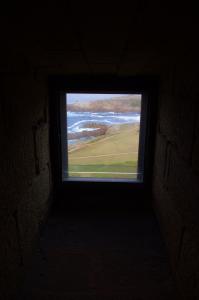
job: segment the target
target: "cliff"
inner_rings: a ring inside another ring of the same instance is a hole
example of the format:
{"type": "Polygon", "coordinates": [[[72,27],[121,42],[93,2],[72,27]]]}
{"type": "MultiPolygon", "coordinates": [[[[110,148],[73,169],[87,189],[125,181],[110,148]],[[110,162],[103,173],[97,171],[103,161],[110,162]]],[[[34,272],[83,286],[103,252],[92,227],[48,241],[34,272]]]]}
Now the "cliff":
{"type": "Polygon", "coordinates": [[[87,102],[78,102],[71,104],[67,104],[67,109],[68,111],[85,112],[83,111],[92,112],[116,112],[120,113],[125,112],[137,112],[139,113],[141,108],[141,104],[140,97],[135,95],[131,96],[127,95],[129,96],[126,96],[114,98],[103,100],[99,100],[87,102]]]}

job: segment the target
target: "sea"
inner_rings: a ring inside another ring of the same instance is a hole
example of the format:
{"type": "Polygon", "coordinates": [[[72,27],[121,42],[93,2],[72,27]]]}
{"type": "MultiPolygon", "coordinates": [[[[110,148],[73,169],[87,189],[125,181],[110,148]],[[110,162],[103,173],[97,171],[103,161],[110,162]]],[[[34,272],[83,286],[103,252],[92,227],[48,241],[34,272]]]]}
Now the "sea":
{"type": "Polygon", "coordinates": [[[97,128],[85,128],[85,124],[89,123],[102,124],[109,125],[109,126],[117,124],[133,124],[140,123],[140,115],[139,113],[131,112],[126,113],[106,112],[74,112],[68,111],[67,114],[67,129],[68,133],[73,133],[85,131],[90,131],[90,133],[89,137],[77,139],[69,140],[68,141],[69,144],[74,144],[80,141],[81,140],[89,140],[93,139],[92,134],[97,128]]]}

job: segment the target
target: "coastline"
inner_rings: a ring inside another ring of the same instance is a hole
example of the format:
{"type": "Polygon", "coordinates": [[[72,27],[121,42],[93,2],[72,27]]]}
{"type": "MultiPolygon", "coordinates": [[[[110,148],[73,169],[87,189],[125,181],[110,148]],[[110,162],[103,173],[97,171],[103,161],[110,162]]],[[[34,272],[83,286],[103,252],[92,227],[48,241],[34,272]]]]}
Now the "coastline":
{"type": "Polygon", "coordinates": [[[82,128],[83,130],[80,132],[72,132],[68,133],[68,140],[73,140],[83,138],[95,137],[103,135],[107,134],[106,133],[106,132],[110,126],[100,123],[88,122],[87,124],[86,122],[82,128]],[[90,129],[92,130],[87,130],[90,129]]]}
{"type": "Polygon", "coordinates": [[[114,125],[110,127],[105,134],[88,141],[83,141],[73,146],[68,149],[69,176],[74,177],[118,178],[136,178],[137,170],[138,151],[139,135],[139,124],[123,124],[121,125],[114,125]]]}
{"type": "MultiPolygon", "coordinates": [[[[101,131],[95,136],[93,136],[93,133],[88,131],[86,136],[87,138],[92,137],[93,137],[93,139],[83,140],[84,141],[80,140],[77,143],[73,144],[69,144],[68,147],[69,151],[72,152],[77,150],[88,146],[105,138],[107,138],[113,135],[117,135],[120,131],[130,127],[130,128],[134,128],[135,130],[139,130],[139,125],[135,123],[136,124],[114,124],[109,126],[105,125],[106,126],[106,130],[104,131],[105,132],[101,131]]],[[[82,135],[81,139],[83,137],[82,135]]],[[[80,138],[75,138],[78,139],[80,138]]]]}

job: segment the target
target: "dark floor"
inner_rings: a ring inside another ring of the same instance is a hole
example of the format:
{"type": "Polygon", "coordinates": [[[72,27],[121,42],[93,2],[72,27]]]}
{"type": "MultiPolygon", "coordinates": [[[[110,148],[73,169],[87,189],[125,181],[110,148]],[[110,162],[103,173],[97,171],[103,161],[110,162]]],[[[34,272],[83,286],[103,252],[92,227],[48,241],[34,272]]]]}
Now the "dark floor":
{"type": "Polygon", "coordinates": [[[65,216],[56,216],[50,218],[42,238],[41,239],[41,253],[35,257],[35,261],[26,281],[24,298],[27,300],[40,299],[60,300],[65,299],[105,299],[141,300],[152,299],[156,300],[169,299],[178,299],[170,272],[167,254],[158,229],[158,225],[153,215],[148,213],[136,213],[132,214],[122,213],[103,213],[93,214],[74,214],[65,216]]]}

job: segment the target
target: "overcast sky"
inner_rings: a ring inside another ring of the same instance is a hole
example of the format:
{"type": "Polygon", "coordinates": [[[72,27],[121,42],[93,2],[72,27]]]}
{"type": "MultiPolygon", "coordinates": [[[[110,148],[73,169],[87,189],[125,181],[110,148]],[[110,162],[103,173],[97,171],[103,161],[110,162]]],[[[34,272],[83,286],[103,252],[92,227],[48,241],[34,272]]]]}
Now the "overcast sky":
{"type": "Polygon", "coordinates": [[[68,104],[73,103],[77,101],[93,101],[103,99],[109,99],[115,97],[127,96],[127,94],[86,94],[68,93],[67,96],[67,102],[68,104]]]}

